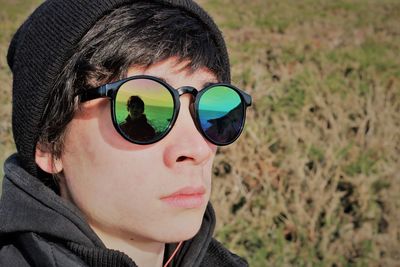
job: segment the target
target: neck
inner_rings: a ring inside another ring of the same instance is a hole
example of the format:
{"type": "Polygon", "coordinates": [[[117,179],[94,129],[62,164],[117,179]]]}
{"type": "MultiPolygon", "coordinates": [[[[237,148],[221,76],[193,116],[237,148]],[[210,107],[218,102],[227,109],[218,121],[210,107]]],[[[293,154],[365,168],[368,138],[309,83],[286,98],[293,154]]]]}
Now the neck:
{"type": "Polygon", "coordinates": [[[140,267],[161,267],[163,263],[165,244],[163,243],[147,241],[143,240],[139,240],[131,238],[125,234],[119,234],[109,233],[102,230],[96,227],[97,226],[90,225],[91,227],[96,233],[106,246],[107,248],[117,250],[123,252],[129,256],[140,267]]]}

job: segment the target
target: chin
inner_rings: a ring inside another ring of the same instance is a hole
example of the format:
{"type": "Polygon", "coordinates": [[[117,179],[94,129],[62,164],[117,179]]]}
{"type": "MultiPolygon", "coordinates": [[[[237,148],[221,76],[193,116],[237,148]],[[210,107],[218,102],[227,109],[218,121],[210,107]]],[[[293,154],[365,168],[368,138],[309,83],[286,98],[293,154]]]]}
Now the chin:
{"type": "Polygon", "coordinates": [[[164,243],[176,243],[182,241],[188,240],[194,237],[198,232],[200,228],[200,226],[196,228],[194,228],[193,226],[189,229],[182,229],[182,228],[176,231],[171,231],[165,236],[164,240],[161,241],[164,243]]]}
{"type": "Polygon", "coordinates": [[[199,217],[200,216],[193,216],[192,214],[192,218],[188,218],[184,216],[178,216],[168,222],[164,229],[163,233],[161,233],[162,237],[160,236],[162,240],[159,240],[165,243],[173,243],[190,239],[194,237],[199,231],[202,223],[203,216],[199,217]]]}

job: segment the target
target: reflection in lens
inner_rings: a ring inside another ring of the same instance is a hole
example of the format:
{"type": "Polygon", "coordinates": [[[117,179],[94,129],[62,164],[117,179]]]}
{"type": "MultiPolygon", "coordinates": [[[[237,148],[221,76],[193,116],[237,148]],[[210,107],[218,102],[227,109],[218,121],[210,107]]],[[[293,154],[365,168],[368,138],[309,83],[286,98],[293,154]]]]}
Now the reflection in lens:
{"type": "Polygon", "coordinates": [[[133,141],[144,142],[149,142],[157,139],[166,131],[173,116],[173,98],[170,92],[161,84],[155,81],[148,79],[136,79],[127,82],[122,85],[118,91],[116,98],[115,114],[117,122],[121,131],[133,141]]]}
{"type": "Polygon", "coordinates": [[[239,94],[234,90],[226,86],[217,86],[210,89],[202,95],[199,104],[199,115],[201,127],[208,138],[218,144],[224,144],[229,143],[236,139],[240,133],[244,122],[244,108],[239,94]]]}

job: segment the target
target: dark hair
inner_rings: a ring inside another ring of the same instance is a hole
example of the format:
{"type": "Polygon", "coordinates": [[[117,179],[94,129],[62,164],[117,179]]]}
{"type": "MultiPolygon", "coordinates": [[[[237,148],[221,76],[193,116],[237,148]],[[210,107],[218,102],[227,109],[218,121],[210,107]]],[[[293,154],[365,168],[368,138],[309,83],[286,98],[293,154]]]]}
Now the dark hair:
{"type": "Polygon", "coordinates": [[[144,110],[144,103],[142,99],[138,96],[134,95],[135,96],[130,96],[130,97],[127,102],[127,109],[130,110],[134,108],[138,110],[142,110],[141,111],[142,114],[144,110]]]}
{"type": "Polygon", "coordinates": [[[77,45],[76,52],[66,64],[59,76],[58,81],[50,93],[50,97],[41,121],[41,132],[38,143],[46,148],[55,158],[59,158],[63,151],[64,135],[68,124],[72,119],[79,106],[79,101],[75,96],[84,90],[96,87],[114,80],[124,78],[129,67],[134,66],[146,67],[173,56],[177,57],[180,61],[189,60],[187,66],[189,70],[194,71],[201,67],[206,67],[214,73],[220,81],[225,77],[227,66],[223,66],[222,59],[212,35],[206,25],[193,15],[178,8],[157,3],[145,2],[137,2],[130,5],[119,7],[98,21],[86,34],[77,45]]]}

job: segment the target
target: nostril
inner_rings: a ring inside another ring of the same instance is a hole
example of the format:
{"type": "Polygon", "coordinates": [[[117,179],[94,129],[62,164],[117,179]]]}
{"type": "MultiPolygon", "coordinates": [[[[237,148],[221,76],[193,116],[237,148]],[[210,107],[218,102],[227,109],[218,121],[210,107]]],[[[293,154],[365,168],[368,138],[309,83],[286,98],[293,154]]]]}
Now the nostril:
{"type": "Polygon", "coordinates": [[[182,156],[178,157],[179,158],[175,161],[177,162],[181,162],[186,160],[188,158],[185,156],[182,156]]]}

